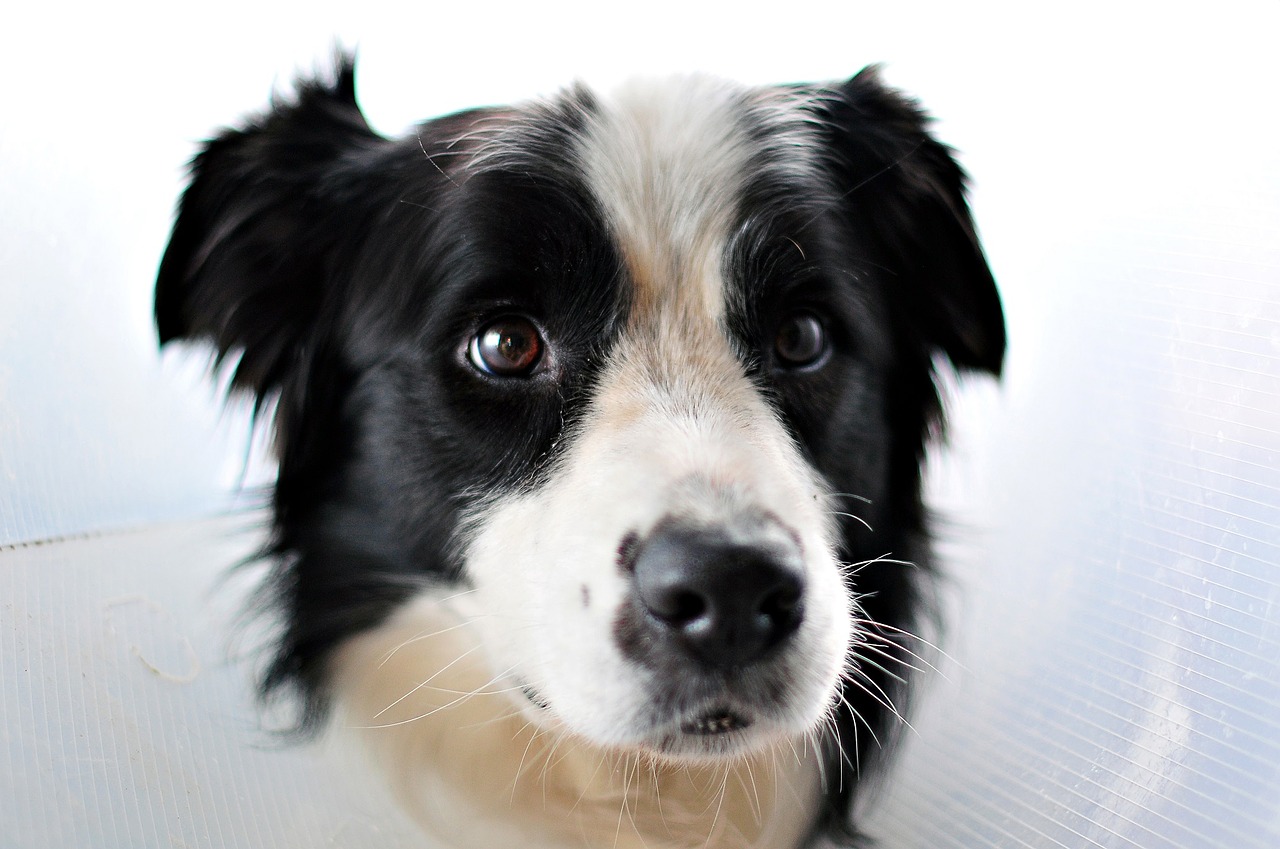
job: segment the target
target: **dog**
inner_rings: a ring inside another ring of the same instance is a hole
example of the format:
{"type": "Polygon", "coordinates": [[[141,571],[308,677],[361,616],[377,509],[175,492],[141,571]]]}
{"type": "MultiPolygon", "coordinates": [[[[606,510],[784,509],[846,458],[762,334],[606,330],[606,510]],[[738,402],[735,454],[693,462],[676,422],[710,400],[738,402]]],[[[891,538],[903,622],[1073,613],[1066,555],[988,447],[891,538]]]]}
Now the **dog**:
{"type": "Polygon", "coordinates": [[[701,76],[633,83],[604,98],[581,84],[543,101],[441,116],[399,140],[373,132],[356,103],[353,57],[340,53],[332,70],[302,77],[262,113],[208,141],[195,158],[158,275],[154,309],[160,341],[203,340],[272,426],[278,463],[265,595],[281,626],[261,681],[264,697],[289,696],[302,732],[336,724],[360,737],[391,791],[439,845],[451,847],[725,847],[854,846],[856,790],[894,736],[933,575],[920,471],[926,445],[943,433],[938,369],[1000,375],[1006,345],[1002,305],[966,203],[966,177],[915,101],[884,84],[874,66],[841,83],[748,88],[701,76]]]}

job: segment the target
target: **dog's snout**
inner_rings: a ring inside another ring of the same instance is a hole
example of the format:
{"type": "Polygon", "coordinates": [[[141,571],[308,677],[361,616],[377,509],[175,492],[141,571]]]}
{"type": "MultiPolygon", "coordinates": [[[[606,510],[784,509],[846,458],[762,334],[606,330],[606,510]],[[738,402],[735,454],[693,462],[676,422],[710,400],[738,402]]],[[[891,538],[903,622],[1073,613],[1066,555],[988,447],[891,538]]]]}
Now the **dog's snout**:
{"type": "Polygon", "coordinates": [[[803,616],[804,581],[799,546],[790,541],[741,542],[714,531],[676,527],[658,528],[644,543],[635,561],[635,592],[647,615],[647,627],[659,642],[674,642],[680,649],[702,662],[721,669],[745,666],[766,656],[798,628],[803,616]]]}

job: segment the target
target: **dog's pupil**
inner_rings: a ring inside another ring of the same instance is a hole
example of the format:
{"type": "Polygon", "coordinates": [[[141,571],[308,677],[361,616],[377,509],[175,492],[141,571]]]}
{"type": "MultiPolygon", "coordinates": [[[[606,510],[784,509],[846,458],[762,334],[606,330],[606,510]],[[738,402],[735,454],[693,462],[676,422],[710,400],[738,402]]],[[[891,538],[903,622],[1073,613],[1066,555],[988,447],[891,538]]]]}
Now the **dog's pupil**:
{"type": "Polygon", "coordinates": [[[786,319],[779,329],[775,341],[775,349],[778,357],[784,364],[794,366],[806,365],[818,359],[825,349],[825,338],[823,326],[816,317],[808,313],[798,313],[786,319]]]}
{"type": "Polygon", "coordinates": [[[537,362],[542,352],[542,343],[537,329],[529,320],[518,317],[506,317],[495,321],[488,325],[477,335],[473,349],[473,361],[476,366],[490,373],[508,376],[518,375],[528,372],[537,362]]]}

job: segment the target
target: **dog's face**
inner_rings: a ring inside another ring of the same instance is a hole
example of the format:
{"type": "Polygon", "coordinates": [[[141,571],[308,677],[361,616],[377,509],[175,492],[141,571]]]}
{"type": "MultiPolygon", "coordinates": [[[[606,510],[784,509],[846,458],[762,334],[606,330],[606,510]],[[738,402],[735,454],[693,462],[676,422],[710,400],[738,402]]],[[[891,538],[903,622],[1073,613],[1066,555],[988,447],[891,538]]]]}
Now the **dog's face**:
{"type": "Polygon", "coordinates": [[[998,371],[1005,344],[999,302],[965,209],[960,172],[912,106],[866,73],[839,87],[797,86],[750,90],[694,78],[628,88],[606,102],[579,88],[547,103],[450,115],[397,142],[371,133],[355,105],[349,66],[333,85],[303,83],[296,101],[210,143],[199,159],[161,270],[156,309],[162,338],[203,337],[239,357],[235,384],[276,402],[280,478],[276,494],[276,579],[286,630],[267,684],[299,683],[314,714],[328,698],[336,649],[391,622],[418,640],[431,628],[396,619],[423,597],[451,607],[468,635],[466,656],[446,655],[415,673],[425,685],[456,663],[483,668],[526,719],[611,750],[650,752],[675,761],[714,761],[813,734],[839,774],[849,775],[858,721],[877,726],[902,649],[891,635],[912,622],[915,580],[898,560],[924,558],[918,470],[924,437],[939,424],[932,360],[943,354],[959,367],[998,371]]]}
{"type": "MultiPolygon", "coordinates": [[[[850,639],[852,603],[840,569],[829,490],[788,428],[786,407],[838,372],[841,386],[867,378],[843,341],[858,335],[862,317],[800,280],[805,259],[791,242],[762,244],[773,235],[743,215],[743,196],[753,183],[766,192],[771,166],[815,183],[819,177],[817,161],[773,162],[775,138],[754,142],[738,122],[753,109],[770,132],[789,138],[801,131],[782,94],[752,96],[694,80],[677,92],[640,87],[582,110],[549,162],[528,150],[529,115],[491,131],[468,177],[495,181],[494,194],[509,197],[530,171],[552,175],[534,215],[520,207],[505,227],[537,240],[543,254],[520,263],[553,270],[547,278],[517,270],[493,303],[469,297],[480,324],[454,338],[457,383],[472,383],[501,403],[535,403],[545,430],[518,460],[542,464],[534,478],[509,488],[488,488],[465,507],[460,553],[489,656],[529,691],[528,711],[537,721],[549,718],[601,744],[693,756],[727,753],[813,728],[832,703],[850,639]],[[574,269],[582,245],[592,243],[607,265],[574,269]],[[562,227],[576,215],[601,231],[564,238],[562,227]],[[787,265],[787,277],[766,281],[751,271],[766,263],[787,265]],[[774,286],[766,314],[757,287],[774,286]],[[556,194],[576,197],[569,209],[556,194]]],[[[510,255],[505,232],[485,251],[510,255]]]]}

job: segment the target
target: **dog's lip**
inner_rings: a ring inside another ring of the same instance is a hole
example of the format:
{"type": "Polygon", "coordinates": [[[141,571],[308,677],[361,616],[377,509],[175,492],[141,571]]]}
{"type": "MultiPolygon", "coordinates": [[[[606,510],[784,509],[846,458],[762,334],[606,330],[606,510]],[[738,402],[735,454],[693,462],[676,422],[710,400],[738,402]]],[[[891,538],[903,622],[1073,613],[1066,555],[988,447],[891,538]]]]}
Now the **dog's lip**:
{"type": "Polygon", "coordinates": [[[541,693],[521,677],[515,675],[514,680],[521,693],[528,702],[537,708],[542,710],[546,710],[550,708],[550,703],[541,693]]]}
{"type": "Polygon", "coordinates": [[[710,708],[682,721],[679,726],[682,734],[693,736],[718,736],[746,729],[752,724],[752,720],[740,712],[722,705],[710,708]]]}
{"type": "Polygon", "coordinates": [[[645,746],[661,756],[705,762],[708,757],[716,762],[753,749],[752,741],[762,732],[756,729],[760,718],[726,702],[715,702],[680,714],[659,729],[654,729],[655,734],[645,746]]]}
{"type": "MultiPolygon", "coordinates": [[[[741,734],[756,725],[756,717],[736,703],[718,699],[714,701],[703,701],[698,707],[681,711],[663,723],[665,729],[660,733],[661,741],[654,744],[657,751],[683,749],[687,744],[680,744],[679,740],[706,740],[707,744],[697,744],[699,749],[704,745],[712,745],[709,741],[740,739],[741,734]]],[[[524,702],[540,712],[551,711],[551,704],[542,693],[521,676],[513,675],[511,679],[524,702]]],[[[717,742],[716,746],[725,745],[717,742]]]]}

